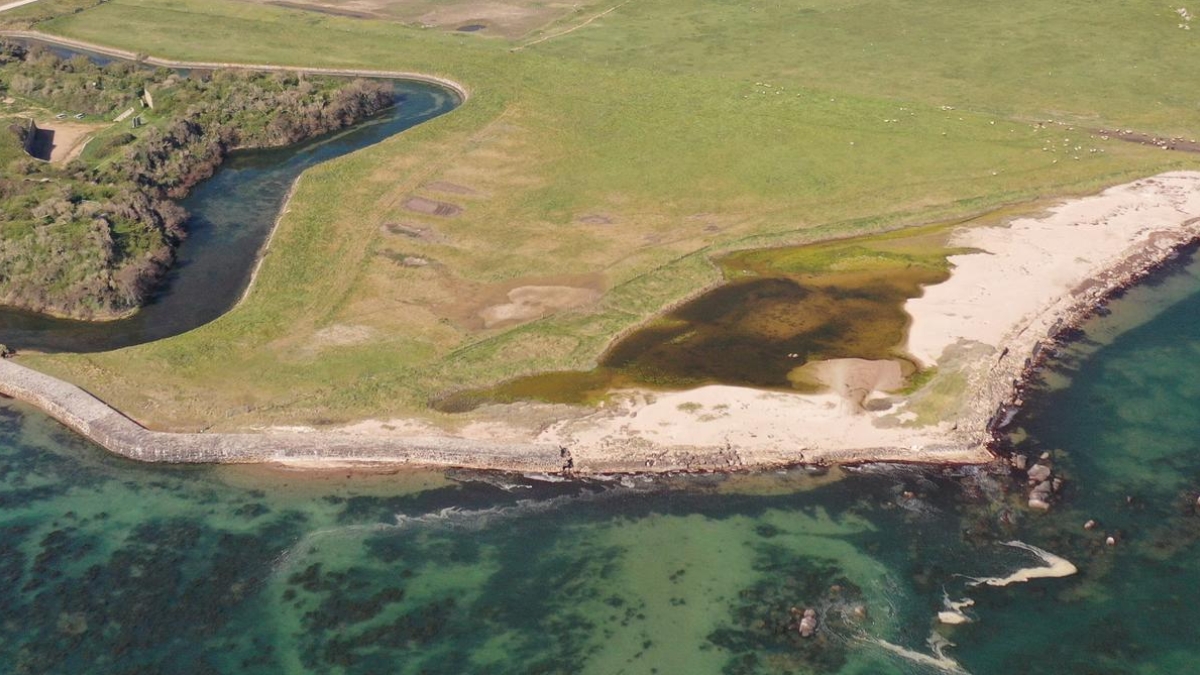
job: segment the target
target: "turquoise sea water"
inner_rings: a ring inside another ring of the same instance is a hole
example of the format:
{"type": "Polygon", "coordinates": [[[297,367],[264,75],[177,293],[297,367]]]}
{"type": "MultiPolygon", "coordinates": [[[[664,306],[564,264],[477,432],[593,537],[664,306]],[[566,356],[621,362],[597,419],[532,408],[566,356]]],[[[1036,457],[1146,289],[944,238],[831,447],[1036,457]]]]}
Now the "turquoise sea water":
{"type": "Polygon", "coordinates": [[[563,482],[462,473],[306,476],[248,468],[152,467],[116,459],[20,404],[0,406],[0,673],[689,673],[937,673],[948,669],[902,656],[877,644],[879,639],[923,655],[944,595],[973,598],[972,624],[936,628],[964,673],[1194,673],[1200,650],[1194,639],[1200,620],[1200,510],[1200,264],[1135,290],[1047,370],[1047,383],[1017,420],[1020,453],[1051,452],[1067,482],[1063,501],[1046,515],[1023,507],[1020,484],[1003,471],[882,467],[815,475],[802,470],[746,476],[563,482]],[[1073,560],[1079,575],[996,588],[970,588],[967,577],[1002,576],[1039,562],[1032,554],[1001,543],[1021,540],[1073,560]],[[818,609],[822,629],[809,641],[796,636],[791,607],[818,609]]]}

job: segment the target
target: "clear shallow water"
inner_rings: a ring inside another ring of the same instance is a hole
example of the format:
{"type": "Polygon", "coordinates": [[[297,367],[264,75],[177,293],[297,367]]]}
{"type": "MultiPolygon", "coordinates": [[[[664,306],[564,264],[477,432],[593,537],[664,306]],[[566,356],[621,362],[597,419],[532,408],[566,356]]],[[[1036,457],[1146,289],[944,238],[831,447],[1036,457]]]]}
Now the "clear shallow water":
{"type": "MultiPolygon", "coordinates": [[[[127,319],[102,323],[58,319],[0,307],[0,342],[13,348],[46,351],[94,352],[116,349],[176,335],[214,320],[234,306],[248,284],[258,253],[271,231],[292,182],[307,168],[382,141],[402,131],[453,109],[460,102],[452,92],[437,86],[399,80],[395,84],[396,106],[355,127],[285,148],[234,152],[213,177],[198,185],[181,204],[189,211],[188,238],[177,250],[177,260],[158,294],[138,313],[127,319]]],[[[108,61],[92,54],[95,60],[108,61]]]]}
{"type": "Polygon", "coordinates": [[[1021,452],[1052,451],[1069,481],[1065,501],[1048,514],[1028,512],[1010,479],[970,469],[933,471],[872,467],[849,476],[786,474],[576,484],[458,474],[307,478],[246,468],[148,467],[112,458],[22,405],[0,407],[0,663],[11,673],[935,673],[938,669],[896,656],[869,642],[878,638],[922,653],[944,593],[974,598],[976,623],[940,631],[958,646],[947,651],[969,673],[1185,673],[1200,659],[1194,628],[1200,621],[1200,518],[1194,505],[1200,486],[1200,281],[1195,267],[1114,305],[1115,315],[1088,330],[1107,344],[1080,343],[1064,354],[1072,386],[1041,392],[1017,423],[1028,433],[1021,452]],[[965,576],[1002,576],[1038,561],[999,543],[1019,539],[1072,559],[1080,575],[1000,588],[968,588],[965,576]],[[788,630],[790,607],[817,607],[825,624],[819,638],[805,642],[788,630]],[[1112,338],[1110,325],[1138,325],[1112,338]],[[1108,532],[1121,539],[1114,549],[1102,544],[1108,532]],[[1090,532],[1081,527],[1091,517],[1102,524],[1090,532]]]}

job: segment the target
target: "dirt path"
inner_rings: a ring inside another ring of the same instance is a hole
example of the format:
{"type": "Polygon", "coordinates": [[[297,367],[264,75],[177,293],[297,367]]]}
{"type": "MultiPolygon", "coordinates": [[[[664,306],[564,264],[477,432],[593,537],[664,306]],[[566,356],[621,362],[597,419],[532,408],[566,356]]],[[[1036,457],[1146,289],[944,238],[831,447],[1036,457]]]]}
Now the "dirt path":
{"type": "Polygon", "coordinates": [[[2,12],[18,8],[32,3],[38,0],[17,0],[17,1],[8,3],[0,6],[0,12],[2,12]]]}
{"type": "Polygon", "coordinates": [[[518,51],[535,45],[570,33],[580,29],[613,12],[631,1],[632,0],[626,0],[604,11],[592,16],[581,23],[571,27],[542,37],[519,46],[513,48],[511,51],[518,51]]]}

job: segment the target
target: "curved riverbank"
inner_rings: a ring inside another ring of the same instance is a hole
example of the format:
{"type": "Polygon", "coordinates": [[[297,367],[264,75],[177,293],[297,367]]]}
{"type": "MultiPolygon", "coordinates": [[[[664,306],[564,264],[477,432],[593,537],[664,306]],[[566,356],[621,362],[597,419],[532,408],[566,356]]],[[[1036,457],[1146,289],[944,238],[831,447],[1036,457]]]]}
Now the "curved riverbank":
{"type": "MultiPolygon", "coordinates": [[[[266,244],[287,207],[286,198],[299,176],[311,167],[376,144],[457,108],[462,98],[456,90],[442,85],[398,79],[391,81],[395,105],[369,119],[345,129],[279,148],[234,151],[227,156],[213,176],[197,184],[180,203],[190,215],[187,224],[188,236],[175,251],[175,262],[167,272],[166,280],[144,305],[124,318],[103,322],[66,319],[0,307],[0,342],[20,351],[51,353],[60,352],[88,353],[113,350],[175,336],[217,319],[239,303],[252,283],[251,277],[266,250],[266,244]]],[[[88,54],[95,59],[109,58],[99,54],[88,54]]]]}
{"type": "Polygon", "coordinates": [[[12,30],[0,30],[0,36],[35,41],[75,50],[90,52],[108,57],[175,69],[197,70],[229,69],[268,72],[292,72],[305,74],[402,80],[427,83],[443,87],[457,94],[460,103],[467,101],[471,95],[468,87],[450,78],[418,72],[363,69],[347,69],[224,62],[202,62],[180,61],[139,54],[98,44],[53,35],[36,31],[12,30]]]}

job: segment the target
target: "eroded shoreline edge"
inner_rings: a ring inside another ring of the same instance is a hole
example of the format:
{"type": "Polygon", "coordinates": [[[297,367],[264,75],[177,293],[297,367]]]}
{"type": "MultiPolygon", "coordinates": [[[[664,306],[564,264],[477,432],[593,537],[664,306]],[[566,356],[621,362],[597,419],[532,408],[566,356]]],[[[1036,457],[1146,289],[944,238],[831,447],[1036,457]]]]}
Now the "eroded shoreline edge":
{"type": "Polygon", "coordinates": [[[738,447],[662,446],[640,452],[573,455],[571,445],[557,442],[511,442],[462,438],[439,434],[404,436],[373,435],[344,431],[270,431],[258,433],[177,433],[150,430],[79,387],[6,359],[0,359],[0,394],[31,404],[71,429],[117,455],[140,461],[166,463],[248,463],[279,464],[302,469],[407,466],[519,472],[592,474],[624,473],[727,472],[770,469],[799,465],[859,464],[873,462],[950,465],[985,464],[995,460],[1005,438],[1004,428],[1024,401],[1024,394],[1055,347],[1070,336],[1108,300],[1180,258],[1179,251],[1200,244],[1200,217],[1185,217],[1178,222],[1153,228],[1115,261],[1012,328],[997,347],[991,363],[968,387],[969,409],[957,426],[936,442],[917,447],[830,448],[817,454],[805,453],[803,448],[781,448],[776,452],[740,454],[738,447]]]}

